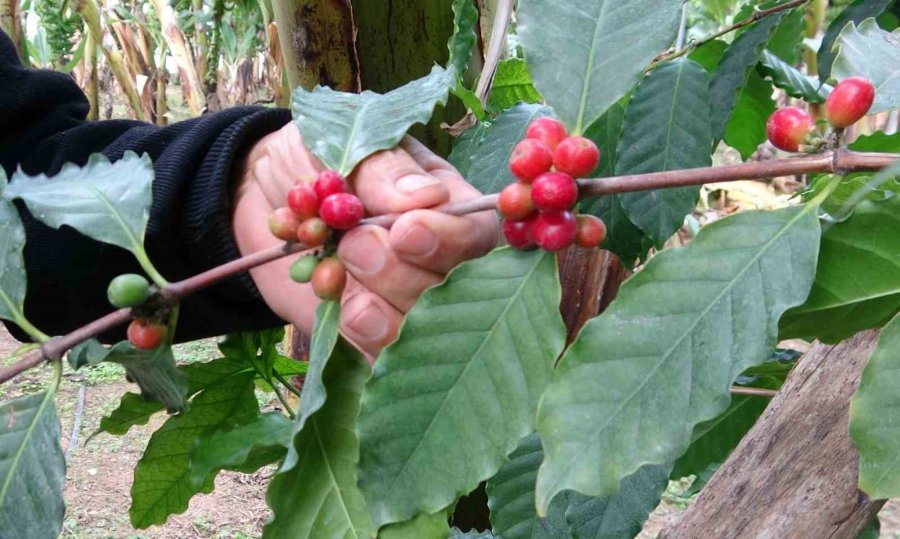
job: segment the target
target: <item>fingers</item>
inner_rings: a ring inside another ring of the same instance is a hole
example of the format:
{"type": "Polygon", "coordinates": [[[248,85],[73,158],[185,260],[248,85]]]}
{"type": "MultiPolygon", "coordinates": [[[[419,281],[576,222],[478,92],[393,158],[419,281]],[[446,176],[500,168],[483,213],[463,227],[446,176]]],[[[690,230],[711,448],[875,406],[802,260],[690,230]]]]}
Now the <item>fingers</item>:
{"type": "Polygon", "coordinates": [[[361,226],[349,231],[338,246],[338,254],[353,277],[365,288],[381,297],[400,312],[407,312],[425,289],[441,282],[443,276],[401,260],[391,247],[388,230],[374,226],[361,226]]]}
{"type": "Polygon", "coordinates": [[[463,261],[483,255],[492,249],[497,243],[497,221],[492,211],[464,217],[451,216],[437,211],[419,210],[406,213],[395,223],[389,234],[390,246],[400,260],[427,271],[444,274],[463,261]]]}
{"type": "Polygon", "coordinates": [[[340,328],[343,334],[358,347],[372,357],[377,356],[384,347],[395,339],[403,320],[403,314],[382,298],[367,290],[357,287],[357,292],[347,292],[342,303],[340,328]]]}
{"type": "Polygon", "coordinates": [[[355,192],[359,196],[370,215],[400,212],[439,205],[449,200],[450,196],[449,189],[440,179],[429,173],[405,150],[397,148],[376,153],[362,162],[351,177],[355,192]]]}

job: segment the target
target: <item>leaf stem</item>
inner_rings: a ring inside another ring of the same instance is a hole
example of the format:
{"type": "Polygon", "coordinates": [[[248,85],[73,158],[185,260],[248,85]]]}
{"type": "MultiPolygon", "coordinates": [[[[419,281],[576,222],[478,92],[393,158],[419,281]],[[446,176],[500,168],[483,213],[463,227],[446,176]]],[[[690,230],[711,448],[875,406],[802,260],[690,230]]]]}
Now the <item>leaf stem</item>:
{"type": "Polygon", "coordinates": [[[266,381],[274,391],[277,397],[281,404],[292,420],[296,419],[296,415],[292,409],[287,403],[278,386],[271,381],[270,379],[266,379],[266,381]]]}
{"type": "Polygon", "coordinates": [[[157,270],[150,260],[143,245],[138,244],[134,253],[141,267],[150,278],[158,287],[162,288],[168,285],[169,283],[157,270]]]}
{"type": "Polygon", "coordinates": [[[282,384],[292,393],[299,398],[301,396],[301,392],[295,387],[279,373],[277,371],[273,371],[273,374],[278,381],[282,384]]]}
{"type": "Polygon", "coordinates": [[[767,9],[761,10],[757,10],[749,17],[728,26],[718,31],[690,43],[686,47],[682,47],[676,44],[676,51],[660,58],[649,65],[643,72],[648,72],[657,67],[663,63],[677,59],[689,53],[703,45],[733,31],[749,25],[773,14],[804,5],[811,0],[792,0],[784,4],[767,9]]]}
{"type": "MultiPolygon", "coordinates": [[[[726,166],[689,169],[614,177],[585,179],[579,180],[580,198],[603,196],[611,194],[772,177],[814,173],[834,173],[843,174],[856,171],[877,171],[892,165],[900,156],[889,153],[867,153],[838,149],[817,154],[762,162],[752,162],[726,166]]],[[[245,256],[187,279],[162,287],[157,294],[159,301],[174,306],[182,298],[240,273],[306,249],[303,244],[290,242],[245,256]]],[[[95,337],[130,320],[132,310],[127,308],[118,310],[85,325],[64,336],[51,338],[44,343],[39,350],[29,353],[18,361],[0,370],[0,384],[45,360],[58,360],[72,347],[90,338],[95,337]]],[[[450,215],[462,215],[495,210],[498,195],[494,194],[434,208],[450,215]]],[[[365,219],[360,223],[390,228],[401,214],[386,214],[365,219]]]]}

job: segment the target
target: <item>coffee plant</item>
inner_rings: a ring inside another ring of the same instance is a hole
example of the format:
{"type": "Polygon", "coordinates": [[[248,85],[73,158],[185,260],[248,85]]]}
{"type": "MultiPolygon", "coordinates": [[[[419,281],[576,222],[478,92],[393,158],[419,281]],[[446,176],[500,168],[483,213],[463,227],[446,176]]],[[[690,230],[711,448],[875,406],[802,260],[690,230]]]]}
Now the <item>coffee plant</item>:
{"type": "Polygon", "coordinates": [[[172,284],[154,266],[142,245],[152,199],[153,169],[148,158],[129,153],[113,163],[98,155],[82,167],[66,166],[55,177],[0,176],[0,315],[34,339],[0,373],[0,382],[46,363],[56,374],[43,391],[0,404],[0,537],[57,537],[63,520],[64,463],[54,397],[66,359],[71,370],[108,361],[122,365],[141,393],[125,393],[94,436],[118,436],[166,411],[170,415],[153,434],[133,474],[130,516],[134,528],[153,527],[186,510],[193,495],[211,492],[219,470],[251,472],[277,462],[266,498],[272,513],[262,535],[275,538],[408,537],[631,537],[637,534],[671,479],[695,476],[695,489],[720,464],[767,406],[760,394],[779,389],[798,354],[775,348],[781,339],[798,338],[836,343],[863,329],[884,328],[852,404],[850,432],[860,455],[859,489],[872,498],[900,497],[900,428],[892,419],[900,410],[900,200],[898,190],[900,135],[883,131],[847,138],[862,117],[900,109],[898,10],[892,1],[855,0],[835,15],[816,54],[819,78],[798,68],[806,1],[748,3],[710,35],[687,36],[687,7],[678,0],[520,0],[515,16],[510,57],[498,63],[492,92],[479,97],[463,75],[472,55],[478,12],[471,0],[454,0],[450,61],[427,75],[386,93],[295,89],[293,119],[307,146],[330,169],[315,179],[299,179],[269,223],[273,234],[287,243],[172,284]],[[485,196],[439,209],[458,215],[500,208],[509,245],[460,265],[412,307],[396,340],[371,365],[338,331],[341,293],[347,276],[335,248],[343,232],[361,223],[390,227],[397,215],[366,216],[347,179],[366,156],[395,146],[414,124],[423,123],[452,96],[469,106],[469,127],[458,139],[449,159],[485,196]],[[296,257],[290,277],[314,287],[320,299],[307,363],[294,361],[279,353],[280,330],[229,335],[219,344],[220,359],[177,366],[171,349],[181,298],[227,277],[284,256],[296,257]],[[110,314],[65,336],[48,336],[26,318],[25,235],[20,208],[52,228],[66,227],[133,253],[145,274],[119,276],[109,286],[110,314]],[[569,343],[560,309],[562,290],[556,253],[575,244],[574,250],[603,246],[634,271],[605,311],[587,322],[569,343]],[[807,174],[807,186],[785,208],[739,212],[704,226],[681,247],[671,242],[696,206],[702,184],[807,174]],[[485,483],[492,529],[467,535],[449,524],[458,500],[485,483]],[[296,375],[304,378],[296,410],[283,399],[284,413],[262,411],[253,390],[260,383],[283,395],[296,375]],[[94,339],[106,330],[128,323],[128,340],[107,347],[94,339]],[[725,145],[738,150],[745,163],[711,166],[725,145]],[[751,158],[766,138],[783,151],[805,154],[751,158]]]}

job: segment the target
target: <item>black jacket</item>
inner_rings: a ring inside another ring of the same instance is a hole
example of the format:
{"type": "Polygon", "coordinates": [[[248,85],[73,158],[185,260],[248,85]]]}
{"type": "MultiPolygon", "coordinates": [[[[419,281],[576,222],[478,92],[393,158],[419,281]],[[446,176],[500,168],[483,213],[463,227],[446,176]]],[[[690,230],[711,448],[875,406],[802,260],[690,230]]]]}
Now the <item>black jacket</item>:
{"type": "MultiPolygon", "coordinates": [[[[127,150],[149,154],[154,164],[153,203],[145,243],[152,262],[169,281],[179,280],[239,257],[230,224],[231,198],[234,165],[244,151],[263,136],[284,126],[290,119],[289,110],[254,107],[237,107],[164,127],[129,120],[85,121],[89,106],[84,95],[69,76],[57,72],[23,67],[9,38],[0,31],[0,163],[9,177],[19,166],[28,175],[56,173],[66,161],[83,165],[92,153],[100,152],[115,161],[127,150]]],[[[58,336],[111,311],[105,292],[110,280],[121,273],[142,273],[130,252],[94,241],[66,227],[56,231],[38,222],[20,205],[20,212],[26,227],[27,241],[24,254],[28,280],[25,316],[43,332],[58,336]]],[[[231,332],[269,327],[282,323],[266,306],[246,273],[184,300],[176,339],[181,341],[231,332]]],[[[105,341],[123,337],[124,328],[104,336],[105,341]]],[[[10,323],[8,327],[18,339],[26,336],[10,323]]]]}

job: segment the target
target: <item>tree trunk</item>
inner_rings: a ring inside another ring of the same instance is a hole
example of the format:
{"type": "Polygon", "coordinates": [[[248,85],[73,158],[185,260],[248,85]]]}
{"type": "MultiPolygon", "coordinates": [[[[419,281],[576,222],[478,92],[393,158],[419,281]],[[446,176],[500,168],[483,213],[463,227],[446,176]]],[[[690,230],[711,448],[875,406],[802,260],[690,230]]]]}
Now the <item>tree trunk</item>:
{"type": "Polygon", "coordinates": [[[287,77],[292,88],[300,86],[310,89],[317,85],[324,85],[340,91],[352,92],[360,90],[359,70],[354,39],[355,35],[353,15],[349,0],[284,0],[272,2],[287,77]]]}
{"type": "Polygon", "coordinates": [[[179,72],[179,77],[186,102],[192,115],[197,116],[203,113],[206,108],[206,99],[194,62],[192,50],[185,35],[179,26],[176,14],[167,0],[151,0],[154,6],[162,28],[163,37],[172,53],[179,72]]]}
{"type": "Polygon", "coordinates": [[[19,0],[0,0],[0,30],[5,32],[13,43],[19,56],[22,57],[22,43],[23,35],[21,23],[21,14],[19,8],[19,0]]]}
{"type": "Polygon", "coordinates": [[[86,41],[83,59],[84,65],[84,80],[83,78],[84,90],[88,99],[90,107],[88,114],[87,119],[94,121],[99,120],[99,84],[98,61],[98,49],[97,44],[89,32],[84,38],[86,41]]]}
{"type": "Polygon", "coordinates": [[[835,346],[816,344],[800,361],[763,415],[701,492],[697,500],[677,523],[664,530],[660,537],[668,539],[683,538],[856,538],[885,502],[870,500],[857,489],[858,454],[851,444],[848,432],[849,400],[855,392],[866,361],[876,345],[878,332],[873,330],[861,333],[835,346]]]}
{"type": "MultiPolygon", "coordinates": [[[[195,60],[195,69],[201,78],[205,77],[207,70],[207,57],[209,50],[209,41],[207,33],[207,28],[199,14],[203,12],[203,0],[192,0],[192,9],[195,15],[194,32],[195,60]]],[[[199,81],[204,92],[207,90],[204,85],[204,80],[199,81]]]]}

